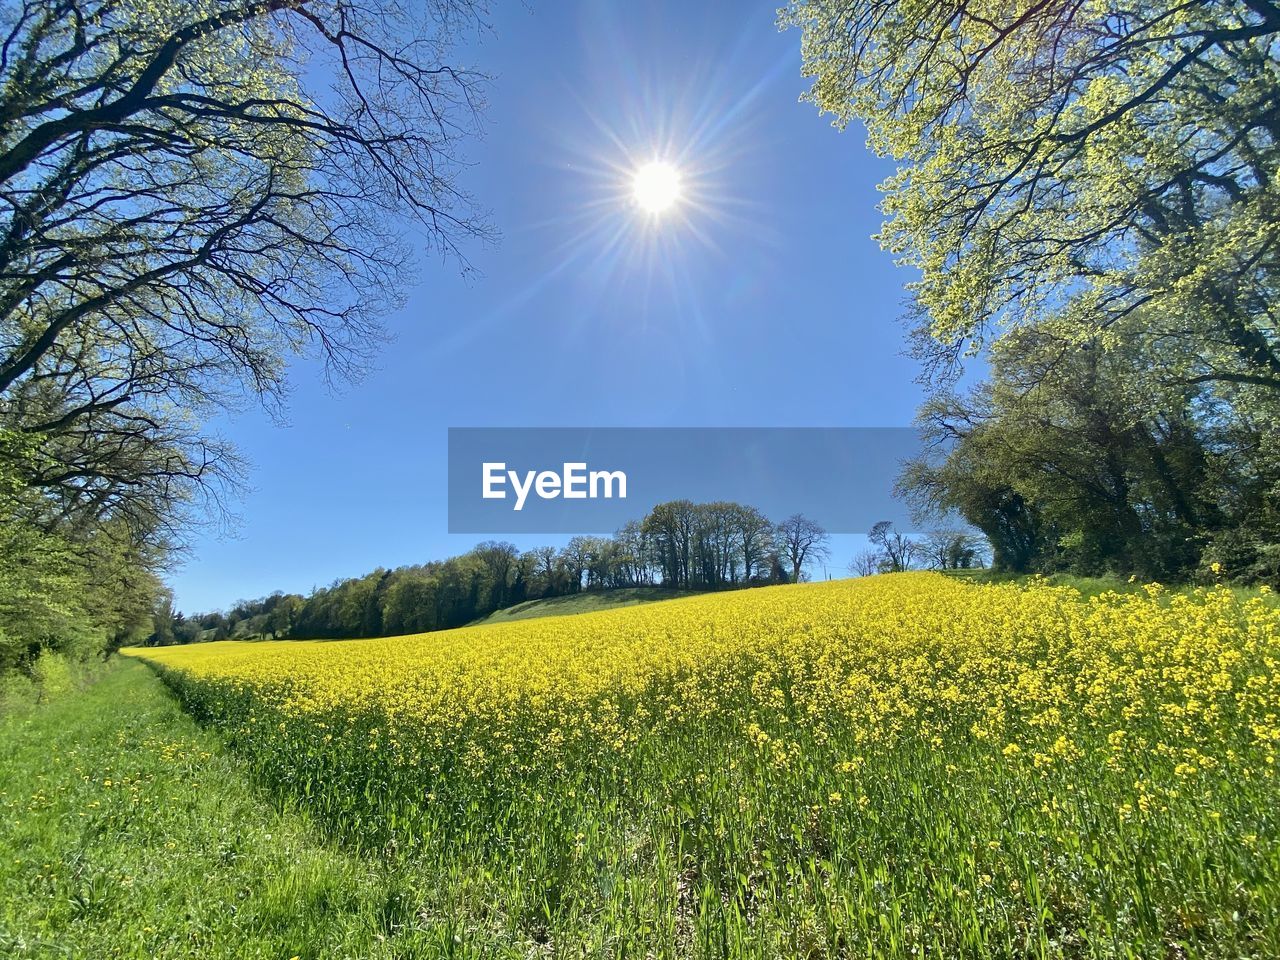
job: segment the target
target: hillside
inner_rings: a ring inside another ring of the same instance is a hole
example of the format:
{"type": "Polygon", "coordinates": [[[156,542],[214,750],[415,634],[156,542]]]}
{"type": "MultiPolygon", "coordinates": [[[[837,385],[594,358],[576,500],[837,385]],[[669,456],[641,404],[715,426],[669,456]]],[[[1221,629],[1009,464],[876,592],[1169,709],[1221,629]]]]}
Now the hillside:
{"type": "Polygon", "coordinates": [[[631,587],[600,591],[592,591],[576,594],[528,601],[502,609],[476,621],[473,625],[514,621],[541,617],[577,614],[668,600],[695,595],[696,591],[670,589],[659,587],[631,587]]]}

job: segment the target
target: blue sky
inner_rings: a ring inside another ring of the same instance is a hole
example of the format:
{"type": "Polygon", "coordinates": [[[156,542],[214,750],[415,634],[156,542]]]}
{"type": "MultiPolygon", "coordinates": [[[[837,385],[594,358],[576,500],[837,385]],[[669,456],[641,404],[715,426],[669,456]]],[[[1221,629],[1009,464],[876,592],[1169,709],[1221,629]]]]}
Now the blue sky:
{"type": "MultiPolygon", "coordinates": [[[[333,394],[309,362],[295,364],[287,426],[248,410],[217,425],[249,461],[249,492],[234,505],[240,519],[232,536],[210,529],[196,534],[187,562],[170,578],[180,609],[213,610],[279,589],[306,593],[339,577],[457,554],[481,538],[446,534],[446,429],[451,426],[896,426],[908,424],[921,397],[899,322],[907,276],[870,238],[879,226],[876,185],[892,168],[865,149],[861,130],[837,131],[801,95],[799,34],[776,30],[774,2],[534,2],[504,5],[492,17],[493,31],[466,55],[493,77],[483,139],[469,146],[465,185],[491,212],[501,243],[467,250],[479,276],[462,278],[455,266],[424,256],[405,308],[386,320],[393,339],[366,380],[333,394]],[[660,157],[681,168],[687,198],[676,217],[645,218],[628,203],[628,173],[638,163],[660,157]]],[[[860,538],[835,541],[830,570],[843,571],[860,538]]]]}

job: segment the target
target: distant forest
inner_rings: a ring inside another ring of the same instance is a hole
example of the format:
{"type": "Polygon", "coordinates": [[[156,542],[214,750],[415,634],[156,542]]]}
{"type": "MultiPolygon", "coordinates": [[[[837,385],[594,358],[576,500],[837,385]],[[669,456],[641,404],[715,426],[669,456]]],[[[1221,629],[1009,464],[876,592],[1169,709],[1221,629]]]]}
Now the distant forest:
{"type": "Polygon", "coordinates": [[[251,636],[337,638],[399,635],[461,626],[505,607],[532,599],[562,596],[588,590],[641,586],[715,590],[795,581],[806,563],[827,556],[827,533],[798,514],[776,524],[755,508],[725,501],[701,504],[680,500],[657,505],[643,520],[629,522],[612,537],[575,536],[562,548],[546,546],[522,552],[509,542],[487,540],[461,556],[391,570],[380,569],[315,590],[310,596],[276,593],[262,599],[239,603],[229,611],[187,617],[173,612],[171,598],[164,598],[148,643],[158,645],[251,636]]]}
{"type": "MultiPolygon", "coordinates": [[[[487,540],[462,556],[394,569],[379,568],[363,576],[338,581],[307,596],[277,592],[258,600],[240,602],[228,611],[188,616],[174,612],[171,595],[163,598],[148,645],[162,645],[259,636],[325,638],[389,636],[462,626],[503,608],[529,600],[563,596],[584,591],[643,586],[688,590],[720,590],[793,582],[803,578],[806,565],[829,557],[827,532],[798,513],[776,524],[755,508],[730,502],[696,503],[680,500],[657,505],[643,520],[628,523],[612,537],[575,536],[562,548],[546,546],[522,552],[509,542],[487,540]]],[[[981,555],[967,535],[942,533],[930,537],[937,550],[911,554],[933,566],[972,566],[981,555]]],[[[904,568],[903,556],[884,550],[861,557],[866,572],[904,568]]],[[[895,537],[883,541],[892,548],[895,537]]]]}

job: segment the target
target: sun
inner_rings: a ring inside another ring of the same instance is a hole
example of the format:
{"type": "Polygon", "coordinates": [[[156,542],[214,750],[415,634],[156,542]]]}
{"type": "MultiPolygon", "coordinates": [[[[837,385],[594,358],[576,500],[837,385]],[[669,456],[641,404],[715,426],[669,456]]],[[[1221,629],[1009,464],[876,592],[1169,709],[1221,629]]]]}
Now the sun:
{"type": "Polygon", "coordinates": [[[681,196],[681,180],[679,172],[671,164],[661,161],[653,161],[642,166],[634,172],[632,188],[635,202],[642,210],[655,215],[665,212],[677,203],[681,196]]]}

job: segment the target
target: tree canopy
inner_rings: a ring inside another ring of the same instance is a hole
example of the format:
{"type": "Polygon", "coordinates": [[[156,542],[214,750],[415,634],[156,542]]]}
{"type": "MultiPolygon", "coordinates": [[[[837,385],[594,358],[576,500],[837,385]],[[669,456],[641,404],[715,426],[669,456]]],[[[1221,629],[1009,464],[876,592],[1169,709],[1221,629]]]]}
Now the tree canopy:
{"type": "Polygon", "coordinates": [[[805,73],[813,78],[810,98],[842,126],[856,119],[865,124],[873,149],[899,162],[898,171],[885,182],[883,244],[920,273],[911,290],[929,333],[953,350],[1019,324],[1052,325],[1066,339],[1144,336],[1179,342],[1174,368],[1183,379],[1216,378],[1280,388],[1280,349],[1276,321],[1280,88],[1274,53],[1280,7],[1269,0],[1127,3],[1122,0],[1020,0],[1008,3],[939,4],[893,0],[796,0],[784,13],[785,22],[802,27],[805,73]]]}
{"type": "Polygon", "coordinates": [[[490,233],[483,216],[458,181],[463,141],[476,133],[484,76],[450,60],[450,42],[483,11],[467,0],[426,0],[408,5],[372,0],[25,0],[0,7],[0,429],[16,440],[0,446],[3,469],[23,491],[6,502],[6,526],[26,531],[12,543],[45,536],[84,557],[90,544],[127,543],[144,570],[154,569],[196,518],[221,512],[226,491],[241,476],[234,450],[204,426],[213,413],[250,401],[280,410],[291,356],[317,356],[330,377],[357,377],[380,339],[379,317],[395,305],[421,246],[462,259],[464,242],[490,233]]]}

